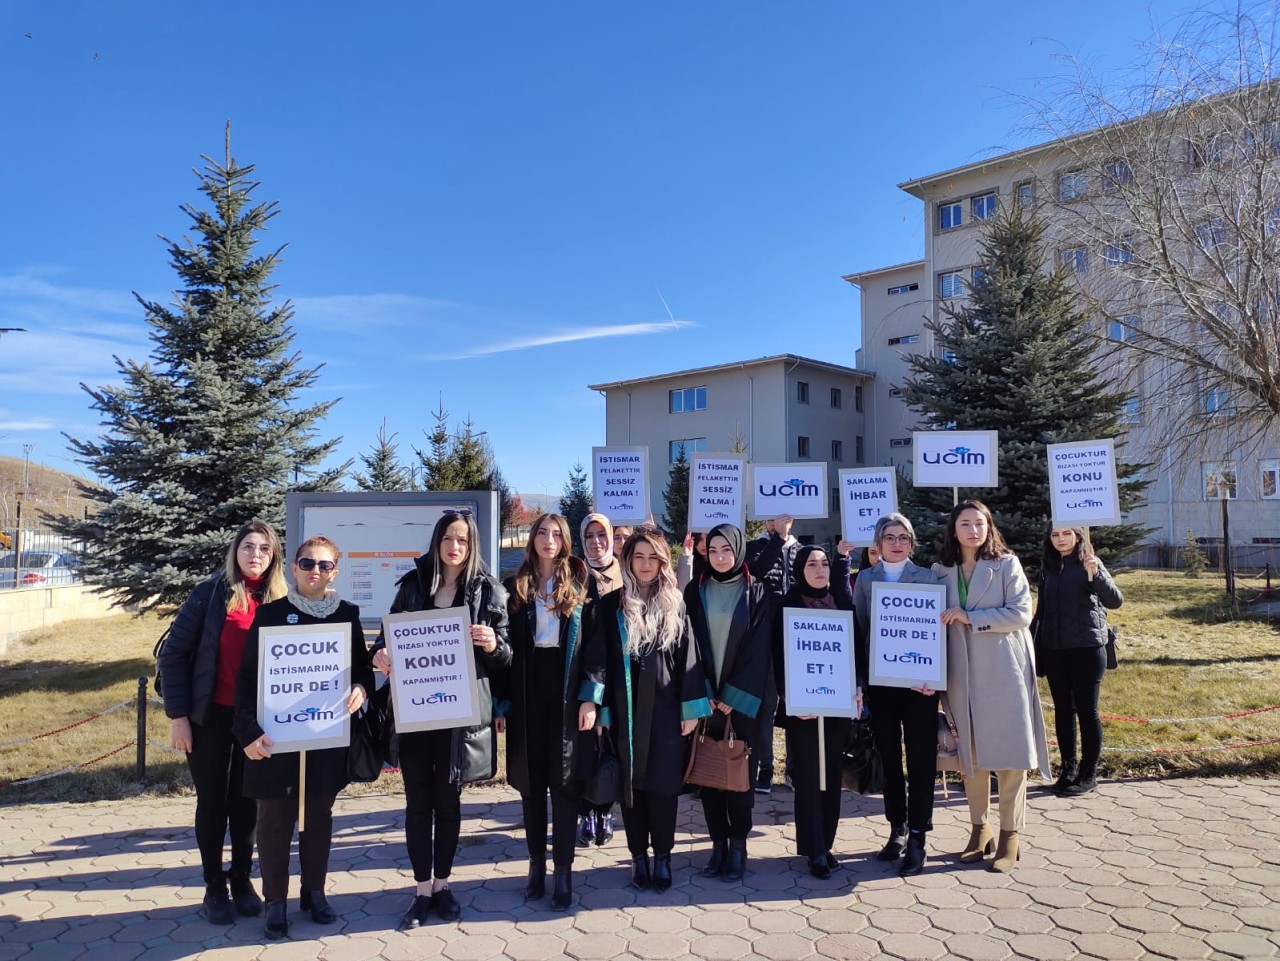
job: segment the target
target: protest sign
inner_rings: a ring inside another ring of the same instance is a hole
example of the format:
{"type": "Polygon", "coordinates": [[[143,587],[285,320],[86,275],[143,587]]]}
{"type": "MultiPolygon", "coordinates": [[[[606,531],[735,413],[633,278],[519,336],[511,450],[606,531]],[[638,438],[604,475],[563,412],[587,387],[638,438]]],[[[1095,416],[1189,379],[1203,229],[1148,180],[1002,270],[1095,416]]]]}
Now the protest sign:
{"type": "Polygon", "coordinates": [[[769,519],[785,514],[795,518],[824,518],[828,517],[827,466],[826,462],[751,464],[751,494],[748,516],[752,519],[769,519]]]}
{"type": "Polygon", "coordinates": [[[383,634],[392,666],[390,683],[397,730],[402,733],[474,726],[480,723],[481,717],[468,609],[464,606],[393,614],[383,617],[383,634]]]}
{"type": "Polygon", "coordinates": [[[695,532],[707,532],[719,524],[730,523],[740,528],[744,527],[746,474],[746,462],[742,456],[700,453],[692,455],[690,461],[688,530],[695,532]]]}
{"type": "Polygon", "coordinates": [[[838,475],[843,539],[859,547],[874,546],[874,531],[879,517],[897,510],[896,471],[892,468],[867,468],[863,469],[840,469],[838,475]]]}
{"type": "Polygon", "coordinates": [[[998,487],[998,431],[952,431],[913,431],[913,452],[914,458],[913,487],[998,487]]]}
{"type": "Polygon", "coordinates": [[[272,754],[291,753],[350,746],[349,716],[345,704],[350,689],[351,623],[340,623],[266,627],[259,628],[258,668],[259,688],[257,719],[260,727],[273,743],[272,754]]]}
{"type": "Polygon", "coordinates": [[[869,683],[873,685],[914,688],[926,685],[937,692],[946,688],[947,633],[940,616],[946,607],[946,586],[942,584],[914,584],[875,582],[872,586],[872,607],[870,620],[869,683]]]}
{"type": "Polygon", "coordinates": [[[648,487],[648,447],[592,447],[594,510],[606,516],[614,524],[635,524],[647,522],[650,514],[650,499],[648,487]]]}
{"type": "Polygon", "coordinates": [[[1047,445],[1047,452],[1053,523],[1057,526],[1083,527],[1093,525],[1113,525],[1122,523],[1119,501],[1113,439],[1047,445]]]}
{"type": "Polygon", "coordinates": [[[786,713],[792,716],[855,717],[854,697],[856,688],[852,612],[848,611],[788,607],[783,609],[783,631],[786,687],[784,695],[786,713]]]}

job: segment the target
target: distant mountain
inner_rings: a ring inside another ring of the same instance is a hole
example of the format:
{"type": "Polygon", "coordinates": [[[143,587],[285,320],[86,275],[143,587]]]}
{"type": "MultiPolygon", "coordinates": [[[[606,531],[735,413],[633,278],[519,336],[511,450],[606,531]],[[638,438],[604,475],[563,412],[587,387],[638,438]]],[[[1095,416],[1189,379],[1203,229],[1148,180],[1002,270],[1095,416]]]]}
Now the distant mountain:
{"type": "MultiPolygon", "coordinates": [[[[29,490],[24,501],[24,527],[43,527],[48,514],[64,514],[83,515],[86,508],[96,509],[96,505],[79,495],[78,476],[40,464],[33,460],[29,465],[29,490]]],[[[23,458],[0,456],[0,529],[10,529],[16,522],[16,494],[22,490],[23,458]]]]}
{"type": "Polygon", "coordinates": [[[541,512],[555,512],[559,510],[559,495],[550,495],[542,493],[531,493],[519,492],[520,500],[527,506],[541,512]]]}

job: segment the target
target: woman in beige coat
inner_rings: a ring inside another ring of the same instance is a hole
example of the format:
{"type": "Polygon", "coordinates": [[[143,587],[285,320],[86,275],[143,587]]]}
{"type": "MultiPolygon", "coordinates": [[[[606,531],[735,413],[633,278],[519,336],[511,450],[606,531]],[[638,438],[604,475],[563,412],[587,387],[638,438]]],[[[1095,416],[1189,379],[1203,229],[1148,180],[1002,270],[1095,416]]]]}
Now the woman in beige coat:
{"type": "Polygon", "coordinates": [[[950,513],[935,574],[947,585],[948,606],[941,617],[948,630],[946,705],[958,729],[959,758],[973,830],[961,861],[977,861],[992,850],[994,839],[988,820],[991,771],[997,773],[1000,827],[999,842],[991,869],[1009,872],[1019,858],[1019,835],[1025,820],[1027,770],[1036,768],[1049,777],[1048,750],[1028,628],[1033,614],[1029,584],[1018,559],[1005,545],[988,508],[977,500],[960,502],[950,513]]]}

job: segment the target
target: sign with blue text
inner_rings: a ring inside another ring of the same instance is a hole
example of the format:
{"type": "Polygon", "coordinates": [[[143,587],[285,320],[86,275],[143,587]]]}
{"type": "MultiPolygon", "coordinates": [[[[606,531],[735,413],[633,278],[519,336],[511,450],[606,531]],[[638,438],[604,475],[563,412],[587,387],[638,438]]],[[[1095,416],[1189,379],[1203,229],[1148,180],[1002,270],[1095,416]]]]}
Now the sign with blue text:
{"type": "Polygon", "coordinates": [[[913,452],[914,456],[913,487],[998,487],[998,431],[951,431],[913,431],[913,452]]]}
{"type": "Polygon", "coordinates": [[[740,528],[744,527],[746,480],[746,461],[742,456],[698,453],[690,457],[688,531],[706,533],[718,525],[728,523],[740,528]]]}
{"type": "Polygon", "coordinates": [[[650,514],[650,497],[648,487],[648,447],[592,447],[594,510],[606,516],[612,524],[634,525],[646,522],[650,514]]]}
{"type": "Polygon", "coordinates": [[[464,606],[393,614],[383,617],[383,635],[391,662],[390,684],[397,731],[402,733],[476,726],[482,722],[468,609],[464,606]]]}
{"type": "Polygon", "coordinates": [[[804,462],[798,463],[751,464],[751,495],[749,500],[748,515],[749,519],[770,519],[785,514],[795,518],[824,518],[828,517],[827,466],[826,462],[804,462]]]}
{"type": "Polygon", "coordinates": [[[838,475],[843,539],[859,547],[874,546],[875,527],[880,516],[897,511],[896,469],[890,468],[867,468],[863,469],[840,469],[838,475]]]}
{"type": "Polygon", "coordinates": [[[914,584],[875,582],[872,586],[869,656],[869,683],[873,685],[912,688],[927,686],[935,691],[945,690],[947,674],[947,632],[940,617],[946,606],[946,586],[942,584],[914,584]]]}
{"type": "Polygon", "coordinates": [[[259,629],[258,666],[259,688],[257,719],[260,727],[273,743],[272,754],[279,754],[350,746],[350,721],[345,702],[350,689],[352,639],[350,622],[343,623],[264,627],[259,629]]]}
{"type": "Polygon", "coordinates": [[[785,711],[789,716],[856,717],[854,698],[856,686],[853,615],[851,611],[787,607],[783,609],[783,634],[785,665],[785,711]]]}
{"type": "Polygon", "coordinates": [[[1069,526],[1076,527],[1113,525],[1123,523],[1119,503],[1113,439],[1047,445],[1047,453],[1053,522],[1055,526],[1069,526]]]}

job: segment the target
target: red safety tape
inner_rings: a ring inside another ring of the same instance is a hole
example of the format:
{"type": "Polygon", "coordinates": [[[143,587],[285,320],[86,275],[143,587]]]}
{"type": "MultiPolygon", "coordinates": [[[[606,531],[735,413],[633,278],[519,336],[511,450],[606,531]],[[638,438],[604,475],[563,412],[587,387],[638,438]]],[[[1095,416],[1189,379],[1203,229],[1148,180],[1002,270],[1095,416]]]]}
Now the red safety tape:
{"type": "Polygon", "coordinates": [[[97,757],[59,771],[49,773],[11,781],[0,782],[0,789],[38,782],[73,772],[90,766],[134,746],[134,742],[126,742],[118,747],[97,757]]]}
{"type": "Polygon", "coordinates": [[[106,716],[134,703],[134,699],[130,698],[95,714],[51,731],[10,741],[0,742],[0,747],[4,747],[31,742],[56,735],[70,730],[106,716]]]}
{"type": "MultiPolygon", "coordinates": [[[[1234,719],[1276,711],[1280,709],[1280,704],[1225,714],[1195,717],[1152,717],[1130,716],[1100,713],[1098,718],[1105,720],[1145,724],[1160,723],[1193,723],[1234,719]]],[[[1049,710],[1053,710],[1053,703],[1045,703],[1044,707],[1049,710]]]]}
{"type": "MultiPolygon", "coordinates": [[[[1258,741],[1185,748],[1142,748],[1108,747],[1101,748],[1104,753],[1134,753],[1158,755],[1171,755],[1200,753],[1231,750],[1240,750],[1280,744],[1280,737],[1258,741]]],[[[1049,739],[1046,743],[1052,746],[1058,746],[1057,740],[1049,739]]]]}

